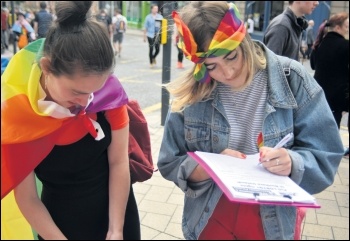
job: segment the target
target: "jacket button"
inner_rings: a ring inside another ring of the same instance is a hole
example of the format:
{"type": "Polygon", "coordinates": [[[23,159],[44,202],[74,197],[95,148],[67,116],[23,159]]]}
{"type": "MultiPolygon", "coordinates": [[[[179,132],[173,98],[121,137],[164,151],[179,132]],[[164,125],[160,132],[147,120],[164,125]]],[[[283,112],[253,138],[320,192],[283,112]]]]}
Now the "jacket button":
{"type": "Polygon", "coordinates": [[[219,139],[217,135],[214,135],[213,137],[213,141],[214,143],[218,143],[219,141],[219,139]]]}
{"type": "Polygon", "coordinates": [[[205,207],[205,210],[204,210],[207,214],[209,211],[209,207],[205,207]]]}

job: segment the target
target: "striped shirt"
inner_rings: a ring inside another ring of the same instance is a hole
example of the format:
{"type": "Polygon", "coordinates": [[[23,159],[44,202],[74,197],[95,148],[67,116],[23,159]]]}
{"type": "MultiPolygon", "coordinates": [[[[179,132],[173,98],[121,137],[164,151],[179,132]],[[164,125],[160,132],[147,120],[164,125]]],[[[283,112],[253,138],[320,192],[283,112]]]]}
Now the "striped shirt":
{"type": "Polygon", "coordinates": [[[219,92],[220,99],[224,107],[230,127],[229,148],[235,150],[242,152],[245,154],[254,154],[258,152],[257,138],[262,129],[267,97],[267,70],[259,70],[250,85],[246,87],[243,91],[233,91],[230,86],[224,84],[219,82],[217,87],[219,92]]]}

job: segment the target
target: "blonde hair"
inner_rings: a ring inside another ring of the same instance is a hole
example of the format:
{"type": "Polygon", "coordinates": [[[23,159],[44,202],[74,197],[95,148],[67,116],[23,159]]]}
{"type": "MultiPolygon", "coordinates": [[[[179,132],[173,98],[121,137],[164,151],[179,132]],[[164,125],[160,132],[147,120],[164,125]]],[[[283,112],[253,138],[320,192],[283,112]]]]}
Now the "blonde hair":
{"type": "MultiPolygon", "coordinates": [[[[198,51],[207,51],[209,44],[215,33],[221,21],[229,7],[226,1],[217,2],[211,1],[195,1],[185,6],[179,14],[184,22],[190,30],[198,46],[198,51]]],[[[212,92],[217,86],[217,82],[213,80],[209,83],[200,83],[194,79],[193,74],[195,66],[192,69],[179,78],[174,80],[165,86],[169,93],[173,96],[171,110],[174,112],[180,112],[188,106],[198,102],[210,96],[212,92]]],[[[239,46],[243,54],[243,60],[248,71],[247,70],[246,86],[250,83],[258,70],[266,68],[266,59],[262,48],[251,40],[251,39],[248,33],[239,46]]]]}

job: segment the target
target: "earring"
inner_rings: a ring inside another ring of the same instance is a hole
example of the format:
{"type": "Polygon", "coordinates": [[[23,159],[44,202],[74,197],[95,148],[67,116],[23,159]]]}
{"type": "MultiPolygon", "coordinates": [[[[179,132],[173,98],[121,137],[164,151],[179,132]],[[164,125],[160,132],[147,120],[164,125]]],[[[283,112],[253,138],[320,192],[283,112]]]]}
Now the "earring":
{"type": "Polygon", "coordinates": [[[47,91],[47,85],[48,75],[46,75],[45,78],[45,88],[47,91]]]}

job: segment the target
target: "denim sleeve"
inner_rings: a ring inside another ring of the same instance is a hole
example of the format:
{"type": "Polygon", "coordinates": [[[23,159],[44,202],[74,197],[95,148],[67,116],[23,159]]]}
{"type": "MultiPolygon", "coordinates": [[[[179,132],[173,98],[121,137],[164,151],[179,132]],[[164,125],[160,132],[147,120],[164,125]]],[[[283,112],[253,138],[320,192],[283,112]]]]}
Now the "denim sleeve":
{"type": "Polygon", "coordinates": [[[294,130],[295,138],[293,146],[289,153],[293,162],[291,177],[294,181],[311,194],[319,193],[332,184],[344,151],[338,128],[328,104],[322,89],[308,72],[302,70],[297,74],[291,74],[290,87],[298,103],[298,108],[294,110],[294,130]]]}
{"type": "Polygon", "coordinates": [[[175,183],[188,197],[197,197],[199,196],[209,189],[212,184],[212,180],[211,179],[204,181],[195,183],[187,181],[188,178],[197,166],[197,162],[187,155],[188,149],[185,139],[184,132],[184,122],[183,113],[169,113],[165,122],[163,138],[160,149],[158,161],[158,168],[162,176],[166,179],[175,183]]]}

